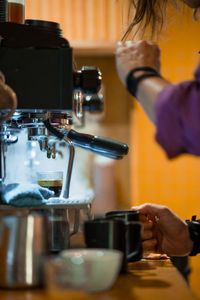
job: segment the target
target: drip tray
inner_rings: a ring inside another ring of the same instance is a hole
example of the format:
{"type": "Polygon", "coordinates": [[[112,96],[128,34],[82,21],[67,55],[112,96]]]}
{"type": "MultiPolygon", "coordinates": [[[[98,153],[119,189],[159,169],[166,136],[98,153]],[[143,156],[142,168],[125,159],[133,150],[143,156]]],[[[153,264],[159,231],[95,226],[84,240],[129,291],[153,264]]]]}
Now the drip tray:
{"type": "Polygon", "coordinates": [[[34,210],[49,209],[51,208],[66,209],[70,208],[68,209],[90,209],[91,203],[90,204],[88,203],[82,204],[84,203],[75,203],[71,202],[67,203],[62,202],[60,203],[48,203],[43,205],[35,206],[19,207],[8,205],[0,205],[0,211],[3,210],[25,210],[29,209],[34,210]]]}

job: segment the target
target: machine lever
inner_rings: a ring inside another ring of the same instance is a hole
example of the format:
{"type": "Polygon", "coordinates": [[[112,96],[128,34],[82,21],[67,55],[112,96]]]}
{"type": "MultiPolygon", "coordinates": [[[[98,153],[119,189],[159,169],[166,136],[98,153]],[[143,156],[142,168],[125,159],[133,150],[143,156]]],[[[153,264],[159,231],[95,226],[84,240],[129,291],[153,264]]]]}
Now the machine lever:
{"type": "Polygon", "coordinates": [[[123,158],[124,155],[128,154],[129,149],[127,145],[118,141],[103,137],[99,136],[93,136],[93,135],[76,132],[77,131],[70,129],[66,134],[68,138],[72,141],[75,146],[80,147],[86,150],[96,153],[96,154],[104,156],[115,159],[119,159],[123,158]]]}
{"type": "Polygon", "coordinates": [[[43,122],[49,131],[60,139],[64,139],[65,135],[66,136],[71,140],[75,147],[76,146],[85,149],[85,150],[93,152],[99,155],[105,156],[114,159],[122,159],[124,155],[127,155],[129,149],[127,145],[118,141],[98,136],[94,136],[89,134],[80,133],[73,130],[65,131],[65,133],[63,133],[54,128],[50,123],[48,119],[43,122]]]}

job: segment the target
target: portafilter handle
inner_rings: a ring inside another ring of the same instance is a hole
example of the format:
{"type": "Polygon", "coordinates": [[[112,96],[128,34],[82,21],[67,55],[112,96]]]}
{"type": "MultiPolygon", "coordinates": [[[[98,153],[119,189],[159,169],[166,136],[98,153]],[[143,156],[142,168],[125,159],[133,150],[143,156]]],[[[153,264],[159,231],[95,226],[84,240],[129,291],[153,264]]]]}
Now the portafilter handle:
{"type": "Polygon", "coordinates": [[[121,159],[126,155],[127,155],[129,149],[127,145],[123,143],[111,139],[98,136],[94,136],[89,134],[85,134],[77,132],[74,130],[65,131],[65,133],[63,133],[54,128],[50,123],[49,119],[48,119],[43,122],[49,131],[60,139],[65,139],[65,137],[69,138],[75,146],[79,147],[92,152],[99,155],[105,156],[109,158],[116,159],[121,159]]]}
{"type": "Polygon", "coordinates": [[[72,129],[68,131],[66,131],[66,135],[73,143],[76,146],[92,152],[98,155],[101,155],[109,158],[116,159],[121,159],[126,155],[127,155],[129,149],[127,145],[118,141],[112,139],[99,136],[89,135],[91,134],[80,133],[72,129]]]}

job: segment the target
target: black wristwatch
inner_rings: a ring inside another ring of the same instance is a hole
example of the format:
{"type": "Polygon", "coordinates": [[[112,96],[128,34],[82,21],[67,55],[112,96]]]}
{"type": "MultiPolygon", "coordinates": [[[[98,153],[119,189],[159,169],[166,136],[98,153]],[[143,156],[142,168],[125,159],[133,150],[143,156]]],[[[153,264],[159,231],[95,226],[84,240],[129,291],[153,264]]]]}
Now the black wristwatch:
{"type": "Polygon", "coordinates": [[[200,220],[196,220],[196,216],[192,216],[191,222],[190,220],[186,220],[187,225],[188,223],[189,234],[190,232],[190,237],[191,239],[194,243],[192,251],[189,255],[192,256],[194,256],[200,253],[200,220]]]}
{"type": "Polygon", "coordinates": [[[146,66],[142,66],[140,67],[134,68],[127,74],[126,81],[126,86],[129,92],[136,98],[137,96],[137,91],[138,85],[142,79],[143,80],[144,78],[153,77],[161,77],[161,75],[154,69],[150,67],[146,66]],[[146,71],[142,75],[135,77],[135,73],[139,72],[137,71],[146,71]]]}

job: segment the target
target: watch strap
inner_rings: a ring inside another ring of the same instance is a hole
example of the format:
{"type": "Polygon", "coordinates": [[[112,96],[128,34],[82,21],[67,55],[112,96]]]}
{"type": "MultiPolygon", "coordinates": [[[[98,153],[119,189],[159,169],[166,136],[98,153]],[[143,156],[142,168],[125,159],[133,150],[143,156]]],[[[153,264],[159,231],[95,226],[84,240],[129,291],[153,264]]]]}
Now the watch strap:
{"type": "Polygon", "coordinates": [[[154,69],[150,67],[145,66],[143,67],[138,67],[131,70],[128,74],[126,78],[126,86],[129,92],[135,97],[136,97],[137,91],[138,86],[139,82],[145,78],[152,77],[161,77],[161,75],[154,69]],[[143,74],[136,77],[134,74],[139,71],[146,71],[143,74]]]}
{"type": "Polygon", "coordinates": [[[196,220],[196,218],[197,217],[193,216],[191,222],[190,220],[186,220],[186,222],[188,225],[188,227],[190,235],[191,240],[194,242],[193,248],[190,254],[190,256],[194,256],[200,253],[200,220],[196,220]]]}

